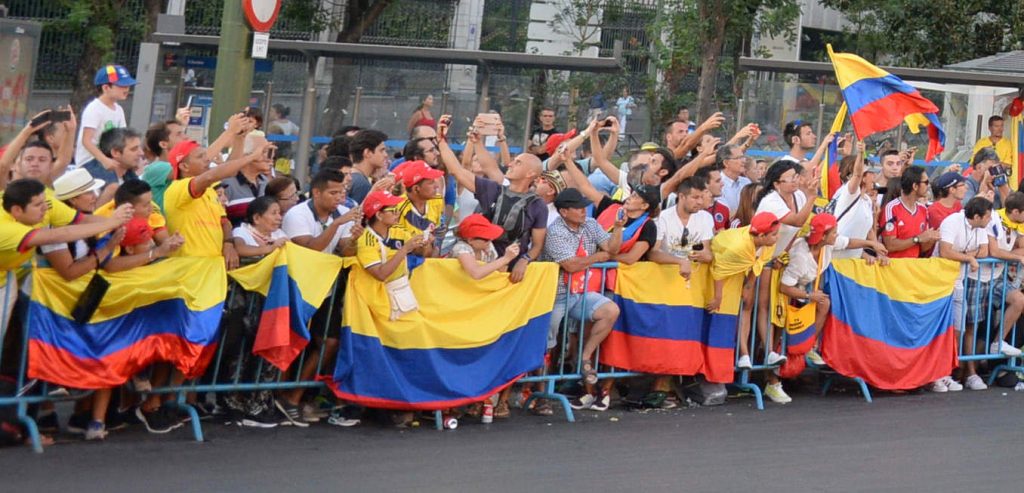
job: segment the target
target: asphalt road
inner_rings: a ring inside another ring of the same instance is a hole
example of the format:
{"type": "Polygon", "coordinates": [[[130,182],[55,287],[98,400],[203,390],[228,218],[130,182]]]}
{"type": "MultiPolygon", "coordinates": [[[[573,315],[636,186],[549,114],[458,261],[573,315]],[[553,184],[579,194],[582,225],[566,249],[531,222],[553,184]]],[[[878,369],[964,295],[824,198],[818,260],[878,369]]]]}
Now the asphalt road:
{"type": "Polygon", "coordinates": [[[855,392],[842,390],[827,397],[797,392],[793,404],[756,411],[750,398],[731,399],[724,407],[635,412],[614,408],[606,413],[579,412],[577,424],[569,424],[559,417],[545,418],[521,415],[488,426],[464,420],[458,430],[439,432],[427,427],[400,430],[371,424],[345,430],[324,424],[302,429],[284,427],[268,430],[243,429],[210,423],[205,426],[207,442],[195,443],[186,427],[164,436],[152,436],[136,428],[113,433],[105,443],[87,443],[65,437],[40,456],[27,449],[0,449],[0,491],[141,491],[150,492],[215,491],[278,492],[289,491],[473,491],[477,492],[570,491],[730,491],[783,492],[832,491],[1022,491],[1020,467],[1024,443],[1024,393],[1005,389],[945,394],[877,394],[874,404],[866,404],[855,392]]]}

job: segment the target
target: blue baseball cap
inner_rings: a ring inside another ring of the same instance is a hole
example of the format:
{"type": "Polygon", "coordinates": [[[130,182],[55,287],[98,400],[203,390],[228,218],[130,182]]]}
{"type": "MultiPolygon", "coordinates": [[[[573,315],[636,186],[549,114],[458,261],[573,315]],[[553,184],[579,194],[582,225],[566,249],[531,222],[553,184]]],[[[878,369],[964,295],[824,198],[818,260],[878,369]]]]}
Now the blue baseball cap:
{"type": "Polygon", "coordinates": [[[94,85],[99,86],[107,84],[112,84],[121,87],[129,87],[134,86],[137,82],[131,75],[126,68],[120,65],[108,64],[98,70],[94,79],[94,85]]]}
{"type": "Polygon", "coordinates": [[[958,173],[952,172],[945,172],[935,182],[935,186],[939,189],[945,189],[954,187],[966,181],[964,177],[958,173]]]}

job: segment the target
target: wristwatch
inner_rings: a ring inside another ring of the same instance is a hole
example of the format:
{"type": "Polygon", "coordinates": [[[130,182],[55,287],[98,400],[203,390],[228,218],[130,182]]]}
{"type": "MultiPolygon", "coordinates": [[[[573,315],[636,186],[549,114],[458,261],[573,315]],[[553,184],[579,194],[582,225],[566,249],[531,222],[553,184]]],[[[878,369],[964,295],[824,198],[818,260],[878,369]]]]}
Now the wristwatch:
{"type": "Polygon", "coordinates": [[[918,236],[916,236],[912,238],[913,243],[916,245],[916,244],[920,244],[920,240],[918,236]]]}

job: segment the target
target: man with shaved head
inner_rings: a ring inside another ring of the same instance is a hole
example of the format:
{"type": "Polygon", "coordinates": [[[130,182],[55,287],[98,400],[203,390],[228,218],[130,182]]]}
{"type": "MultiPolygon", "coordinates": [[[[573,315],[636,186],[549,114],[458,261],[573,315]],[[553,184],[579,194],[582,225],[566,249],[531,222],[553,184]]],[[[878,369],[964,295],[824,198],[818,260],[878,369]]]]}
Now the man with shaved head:
{"type": "Polygon", "coordinates": [[[479,203],[479,210],[491,222],[504,228],[505,232],[493,243],[499,255],[503,255],[506,247],[514,243],[519,243],[521,255],[513,265],[510,278],[512,282],[519,282],[525,273],[528,263],[538,258],[542,251],[546,234],[548,207],[531,189],[531,185],[541,176],[543,169],[541,160],[535,155],[526,153],[516,156],[508,165],[505,177],[508,185],[503,185],[486,178],[476,176],[473,172],[463,167],[447,142],[447,135],[451,122],[451,115],[443,115],[438,126],[440,157],[449,173],[465,188],[474,194],[479,203]]]}

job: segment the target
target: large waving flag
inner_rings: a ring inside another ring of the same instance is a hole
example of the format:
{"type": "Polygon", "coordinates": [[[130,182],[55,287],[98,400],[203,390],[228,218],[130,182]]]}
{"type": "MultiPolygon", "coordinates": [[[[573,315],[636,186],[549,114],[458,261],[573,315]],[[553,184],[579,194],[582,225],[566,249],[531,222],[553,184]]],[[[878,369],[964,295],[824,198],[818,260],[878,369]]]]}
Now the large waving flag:
{"type": "Polygon", "coordinates": [[[938,119],[939,109],[916,89],[895,76],[854,54],[833,52],[830,44],[826,47],[832,62],[839,85],[849,109],[851,121],[858,139],[862,140],[875,133],[891,129],[905,121],[911,132],[917,134],[921,127],[927,127],[930,142],[925,160],[931,160],[943,151],[945,143],[945,134],[938,119]]]}
{"type": "Polygon", "coordinates": [[[823,359],[841,375],[863,378],[868,384],[883,389],[914,389],[949,375],[958,363],[952,304],[952,293],[960,267],[956,262],[935,258],[931,259],[893,259],[890,266],[869,265],[858,259],[835,260],[824,274],[832,302],[831,313],[826,322],[822,341],[823,359]]]}
{"type": "Polygon", "coordinates": [[[632,265],[620,265],[614,299],[620,308],[620,315],[611,333],[602,345],[601,362],[618,368],[662,375],[689,375],[704,374],[709,382],[728,383],[733,382],[737,324],[743,275],[733,276],[725,284],[721,306],[718,312],[708,312],[704,307],[713,296],[713,283],[709,267],[703,263],[695,267],[688,284],[680,275],[676,266],[640,262],[632,265]]]}
{"type": "Polygon", "coordinates": [[[284,372],[308,344],[310,339],[308,323],[318,308],[329,294],[343,263],[341,258],[316,251],[288,242],[283,248],[278,249],[255,264],[231,271],[229,275],[244,289],[262,294],[265,298],[252,353],[262,357],[284,372]]]}
{"type": "Polygon", "coordinates": [[[411,286],[418,300],[419,310],[391,322],[389,303],[384,285],[358,266],[352,268],[347,288],[339,353],[334,375],[328,384],[338,397],[371,407],[394,409],[435,410],[476,402],[510,385],[522,375],[542,366],[546,349],[547,334],[557,286],[558,265],[553,263],[531,263],[523,281],[512,285],[507,274],[496,273],[478,281],[471,280],[455,259],[427,259],[411,279],[411,286]]]}
{"type": "Polygon", "coordinates": [[[89,323],[80,325],[73,321],[70,313],[92,277],[88,275],[69,282],[52,269],[36,268],[33,274],[33,289],[29,314],[29,376],[68,387],[84,389],[108,388],[119,385],[154,362],[169,361],[190,378],[201,375],[215,352],[226,289],[226,278],[223,258],[176,257],[119,273],[101,273],[111,285],[89,323]]]}

